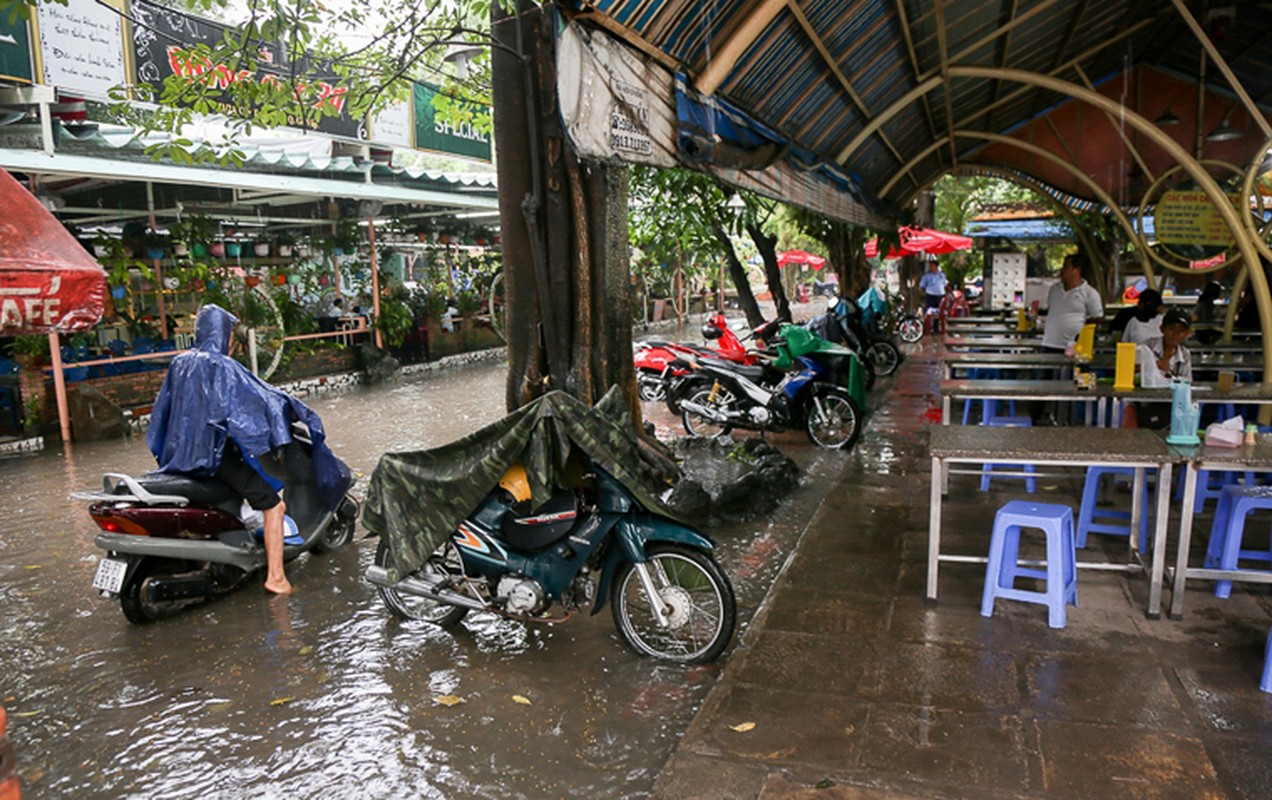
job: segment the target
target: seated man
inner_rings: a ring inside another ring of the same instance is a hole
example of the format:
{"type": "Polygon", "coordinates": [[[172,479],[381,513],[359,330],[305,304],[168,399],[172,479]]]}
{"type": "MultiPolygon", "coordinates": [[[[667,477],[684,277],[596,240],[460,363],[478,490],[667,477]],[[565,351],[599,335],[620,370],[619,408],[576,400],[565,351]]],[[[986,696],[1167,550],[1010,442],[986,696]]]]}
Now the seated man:
{"type": "Polygon", "coordinates": [[[286,507],[276,491],[250,463],[280,450],[292,442],[291,424],[296,420],[308,426],[313,442],[311,455],[315,476],[324,496],[338,499],[344,494],[343,466],[325,445],[325,434],[320,418],[300,401],[263,382],[230,356],[235,316],[215,305],[204,305],[196,318],[194,348],[174,358],[154,404],[146,441],[161,471],[219,478],[233,488],[253,508],[264,513],[264,546],[267,560],[266,591],[283,594],[292,590],[283,570],[284,516],[286,507]]]}
{"type": "MultiPolygon", "coordinates": [[[[1184,344],[1191,334],[1191,317],[1185,310],[1175,308],[1167,312],[1162,319],[1160,335],[1139,344],[1137,357],[1141,365],[1141,385],[1147,387],[1169,387],[1172,380],[1192,381],[1191,356],[1184,344]]],[[[1128,426],[1163,429],[1170,426],[1170,403],[1146,403],[1142,404],[1128,404],[1127,414],[1128,426]],[[1129,424],[1129,420],[1134,420],[1134,425],[1129,424]]]]}

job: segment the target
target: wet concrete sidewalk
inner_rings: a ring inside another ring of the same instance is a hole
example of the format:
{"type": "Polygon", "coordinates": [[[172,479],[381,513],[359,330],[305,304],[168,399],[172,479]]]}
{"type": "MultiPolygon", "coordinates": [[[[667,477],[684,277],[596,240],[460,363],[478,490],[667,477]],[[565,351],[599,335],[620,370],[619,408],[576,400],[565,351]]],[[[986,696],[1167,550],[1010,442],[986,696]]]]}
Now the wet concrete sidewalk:
{"type": "MultiPolygon", "coordinates": [[[[939,351],[930,339],[908,359],[867,424],[852,463],[812,520],[797,549],[660,776],[656,792],[661,798],[1218,798],[1272,798],[1272,696],[1257,690],[1272,605],[1268,587],[1235,584],[1231,600],[1216,600],[1207,581],[1190,583],[1184,620],[1146,619],[1147,578],[1141,574],[1080,571],[1078,608],[1069,608],[1067,628],[1048,629],[1045,606],[999,600],[993,619],[978,615],[985,567],[975,564],[942,564],[939,606],[924,602],[930,469],[924,413],[936,404],[939,351]]],[[[995,510],[1006,501],[1030,496],[1009,485],[981,494],[975,476],[954,476],[947,504],[943,546],[954,552],[984,555],[995,510]]],[[[1036,499],[1079,506],[1081,475],[1040,479],[1036,499]]],[[[1125,548],[1125,538],[1095,537],[1097,547],[1125,548]]],[[[1209,531],[1209,515],[1198,519],[1197,533],[1209,531]]]]}

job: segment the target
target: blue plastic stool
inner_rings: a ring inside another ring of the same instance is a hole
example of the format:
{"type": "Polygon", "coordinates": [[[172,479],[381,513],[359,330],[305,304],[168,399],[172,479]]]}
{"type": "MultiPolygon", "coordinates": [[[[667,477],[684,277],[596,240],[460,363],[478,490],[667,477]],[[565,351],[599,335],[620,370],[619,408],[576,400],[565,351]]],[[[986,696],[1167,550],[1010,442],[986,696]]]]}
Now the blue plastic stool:
{"type": "Polygon", "coordinates": [[[1272,693],[1272,631],[1270,631],[1265,651],[1265,663],[1260,684],[1260,688],[1263,692],[1272,693]]]}
{"type": "MultiPolygon", "coordinates": [[[[974,403],[979,401],[982,405],[981,424],[988,424],[989,420],[997,415],[997,400],[973,398],[969,398],[964,404],[962,420],[962,425],[969,425],[970,413],[974,403]]],[[[1001,370],[992,368],[976,368],[968,370],[968,379],[991,379],[1001,377],[1001,370]]],[[[1008,410],[1010,416],[1016,416],[1015,400],[1008,400],[1008,410]]]]}
{"type": "Polygon", "coordinates": [[[996,514],[990,546],[981,611],[982,616],[991,617],[996,597],[1048,605],[1048,623],[1051,628],[1063,628],[1066,624],[1066,605],[1077,605],[1076,556],[1072,510],[1066,506],[1017,500],[1006,503],[996,514]],[[1020,531],[1025,527],[1041,529],[1046,534],[1046,563],[1044,569],[1025,568],[1018,564],[1020,531]],[[1014,584],[1017,577],[1037,578],[1046,582],[1045,591],[1015,589],[1014,584]]]}
{"type": "MultiPolygon", "coordinates": [[[[1208,569],[1236,570],[1241,559],[1264,561],[1272,563],[1272,549],[1258,550],[1242,550],[1241,545],[1246,518],[1251,511],[1258,509],[1272,509],[1272,486],[1225,486],[1216,510],[1204,565],[1208,569]]],[[[1231,589],[1231,580],[1220,580],[1215,583],[1214,594],[1220,598],[1229,598],[1231,589]]]]}
{"type": "MultiPolygon", "coordinates": [[[[1011,478],[1017,478],[1020,476],[996,476],[992,474],[995,468],[1020,470],[1022,465],[998,464],[987,463],[983,466],[980,487],[981,492],[989,491],[992,478],[997,477],[1001,480],[1011,478]]],[[[984,424],[991,427],[1031,427],[1032,423],[1030,417],[1020,416],[995,416],[987,419],[984,424]]],[[[1034,493],[1036,488],[1036,479],[1032,477],[1024,477],[1027,493],[1034,493]]],[[[1024,472],[1035,473],[1034,465],[1023,465],[1024,472]]]]}
{"type": "MultiPolygon", "coordinates": [[[[1131,512],[1098,507],[1097,503],[1099,495],[1101,479],[1106,476],[1134,476],[1134,468],[1118,467],[1090,466],[1087,470],[1077,523],[1076,548],[1085,548],[1088,534],[1099,533],[1129,537],[1131,512]]],[[[1143,503],[1144,513],[1140,522],[1139,548],[1141,552],[1147,552],[1149,509],[1147,479],[1143,487],[1143,503]]]]}

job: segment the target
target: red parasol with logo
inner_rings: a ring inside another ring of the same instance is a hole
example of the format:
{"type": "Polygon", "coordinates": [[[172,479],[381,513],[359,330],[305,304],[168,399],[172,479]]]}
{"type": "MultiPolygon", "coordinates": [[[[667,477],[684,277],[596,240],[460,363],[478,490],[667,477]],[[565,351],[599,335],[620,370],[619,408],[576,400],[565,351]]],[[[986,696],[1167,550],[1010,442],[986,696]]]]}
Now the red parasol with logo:
{"type": "Polygon", "coordinates": [[[5,170],[0,169],[0,207],[5,211],[0,217],[0,335],[78,331],[93,327],[102,317],[107,276],[101,266],[41,203],[5,170]]]}
{"type": "Polygon", "coordinates": [[[814,270],[821,270],[824,266],[826,262],[825,258],[811,254],[801,250],[792,250],[779,253],[777,257],[777,263],[779,267],[783,267],[789,264],[800,265],[808,265],[814,270]]]}
{"type": "MultiPolygon", "coordinates": [[[[886,258],[891,259],[922,253],[937,255],[963,250],[971,249],[973,241],[970,237],[914,226],[907,226],[899,229],[900,249],[890,245],[886,258]]],[[[865,244],[865,257],[874,257],[878,255],[878,239],[872,239],[865,244]]]]}

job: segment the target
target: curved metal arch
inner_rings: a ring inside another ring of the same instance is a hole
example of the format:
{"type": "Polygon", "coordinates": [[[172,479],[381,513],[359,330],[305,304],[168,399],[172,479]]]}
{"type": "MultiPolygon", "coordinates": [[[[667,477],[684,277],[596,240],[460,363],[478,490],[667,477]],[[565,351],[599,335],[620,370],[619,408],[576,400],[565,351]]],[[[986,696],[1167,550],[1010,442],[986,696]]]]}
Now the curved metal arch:
{"type": "MultiPolygon", "coordinates": [[[[1184,148],[1142,116],[1097,92],[1061,79],[1017,69],[951,65],[948,71],[948,79],[971,78],[1006,81],[1039,87],[1085,102],[1101,110],[1119,114],[1122,119],[1163,150],[1192,177],[1209,198],[1233,235],[1244,260],[1249,264],[1259,263],[1255,246],[1235,208],[1230,204],[1216,182],[1184,148]]],[[[944,77],[936,77],[923,82],[909,91],[872,120],[840,153],[838,160],[842,166],[872,136],[887,122],[916,100],[946,82],[944,77]]],[[[1261,331],[1265,341],[1272,341],[1272,298],[1263,270],[1248,270],[1261,316],[1261,331]]],[[[1272,385],[1272,350],[1264,350],[1265,385],[1272,385]]]]}

